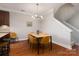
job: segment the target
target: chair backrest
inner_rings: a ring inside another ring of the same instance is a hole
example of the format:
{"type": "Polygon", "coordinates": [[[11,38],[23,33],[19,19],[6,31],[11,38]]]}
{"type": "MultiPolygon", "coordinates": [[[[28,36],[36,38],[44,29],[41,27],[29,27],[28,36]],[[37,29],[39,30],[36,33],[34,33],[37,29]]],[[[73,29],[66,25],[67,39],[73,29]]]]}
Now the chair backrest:
{"type": "Polygon", "coordinates": [[[37,43],[37,41],[35,37],[31,35],[29,35],[29,42],[33,44],[36,43],[37,43]]]}
{"type": "Polygon", "coordinates": [[[52,36],[48,36],[50,37],[50,41],[52,44],[52,36]]]}
{"type": "Polygon", "coordinates": [[[48,36],[44,37],[43,37],[40,42],[42,44],[48,44],[50,41],[50,37],[48,36]]]}
{"type": "Polygon", "coordinates": [[[10,38],[16,38],[17,36],[18,35],[14,32],[11,32],[10,34],[10,38]]]}

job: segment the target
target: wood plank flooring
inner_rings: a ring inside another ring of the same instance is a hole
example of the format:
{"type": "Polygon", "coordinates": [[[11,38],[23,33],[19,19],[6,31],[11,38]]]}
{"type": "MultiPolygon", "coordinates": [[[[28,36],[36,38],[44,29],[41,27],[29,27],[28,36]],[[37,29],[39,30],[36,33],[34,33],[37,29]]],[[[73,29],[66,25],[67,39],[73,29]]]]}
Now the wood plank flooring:
{"type": "Polygon", "coordinates": [[[10,56],[75,56],[79,56],[79,46],[74,45],[72,50],[69,50],[56,44],[52,44],[52,51],[49,51],[47,48],[43,53],[40,47],[40,51],[39,55],[37,54],[37,50],[33,50],[32,52],[32,50],[29,46],[26,40],[24,41],[13,43],[10,45],[11,50],[10,48],[10,56]]]}

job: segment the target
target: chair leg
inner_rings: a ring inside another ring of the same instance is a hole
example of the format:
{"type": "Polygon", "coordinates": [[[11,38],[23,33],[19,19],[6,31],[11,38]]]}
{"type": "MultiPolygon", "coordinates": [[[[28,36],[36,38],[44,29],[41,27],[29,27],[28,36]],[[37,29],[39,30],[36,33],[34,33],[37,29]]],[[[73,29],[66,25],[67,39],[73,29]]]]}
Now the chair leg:
{"type": "Polygon", "coordinates": [[[7,47],[7,54],[9,57],[10,49],[10,44],[8,44],[7,47]]]}
{"type": "Polygon", "coordinates": [[[29,45],[29,38],[27,41],[29,45]]]}
{"type": "Polygon", "coordinates": [[[52,41],[50,44],[50,48],[52,51],[52,41]]]}
{"type": "Polygon", "coordinates": [[[3,51],[1,50],[3,50],[1,46],[0,49],[0,56],[2,56],[3,51]]]}
{"type": "Polygon", "coordinates": [[[43,52],[44,54],[45,47],[43,44],[43,52]]]}

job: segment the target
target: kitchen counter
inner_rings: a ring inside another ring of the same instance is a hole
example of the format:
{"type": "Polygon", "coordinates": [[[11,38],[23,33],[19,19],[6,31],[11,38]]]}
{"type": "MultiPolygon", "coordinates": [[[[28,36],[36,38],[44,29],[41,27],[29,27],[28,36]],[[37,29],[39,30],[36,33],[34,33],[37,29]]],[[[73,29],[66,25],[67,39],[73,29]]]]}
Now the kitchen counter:
{"type": "Polygon", "coordinates": [[[0,38],[8,34],[10,32],[0,32],[0,38]]]}

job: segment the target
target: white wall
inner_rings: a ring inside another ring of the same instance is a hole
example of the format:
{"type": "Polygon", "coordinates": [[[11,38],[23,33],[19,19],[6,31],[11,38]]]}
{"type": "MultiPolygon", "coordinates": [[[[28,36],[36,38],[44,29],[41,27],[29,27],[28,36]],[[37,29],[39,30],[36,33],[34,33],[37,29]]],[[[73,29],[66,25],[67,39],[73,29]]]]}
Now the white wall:
{"type": "Polygon", "coordinates": [[[73,17],[68,20],[67,19],[67,23],[68,23],[74,27],[75,28],[77,29],[75,30],[73,30],[72,35],[74,39],[75,43],[79,44],[79,12],[77,12],[73,17]]]}
{"type": "Polygon", "coordinates": [[[37,21],[34,20],[30,17],[32,16],[28,16],[23,14],[12,12],[10,12],[10,31],[12,31],[16,32],[19,39],[20,40],[24,40],[26,36],[29,32],[35,32],[37,30],[38,26],[37,21]],[[31,27],[27,27],[27,24],[25,24],[29,21],[33,21],[33,26],[31,27]]]}
{"type": "Polygon", "coordinates": [[[52,34],[53,40],[52,42],[57,44],[66,48],[72,49],[71,46],[71,30],[57,20],[53,17],[53,12],[52,12],[46,16],[45,20],[43,20],[41,24],[42,24],[41,27],[41,29],[40,30],[44,32],[49,33],[51,36],[52,34]]]}
{"type": "Polygon", "coordinates": [[[73,17],[66,21],[75,27],[79,29],[79,12],[77,12],[73,17]]]}
{"type": "Polygon", "coordinates": [[[73,30],[71,34],[71,35],[72,39],[71,37],[72,42],[76,44],[76,42],[79,46],[79,8],[78,7],[79,5],[77,3],[76,6],[73,2],[73,4],[65,4],[59,8],[55,14],[55,17],[59,20],[65,25],[73,30]]]}

